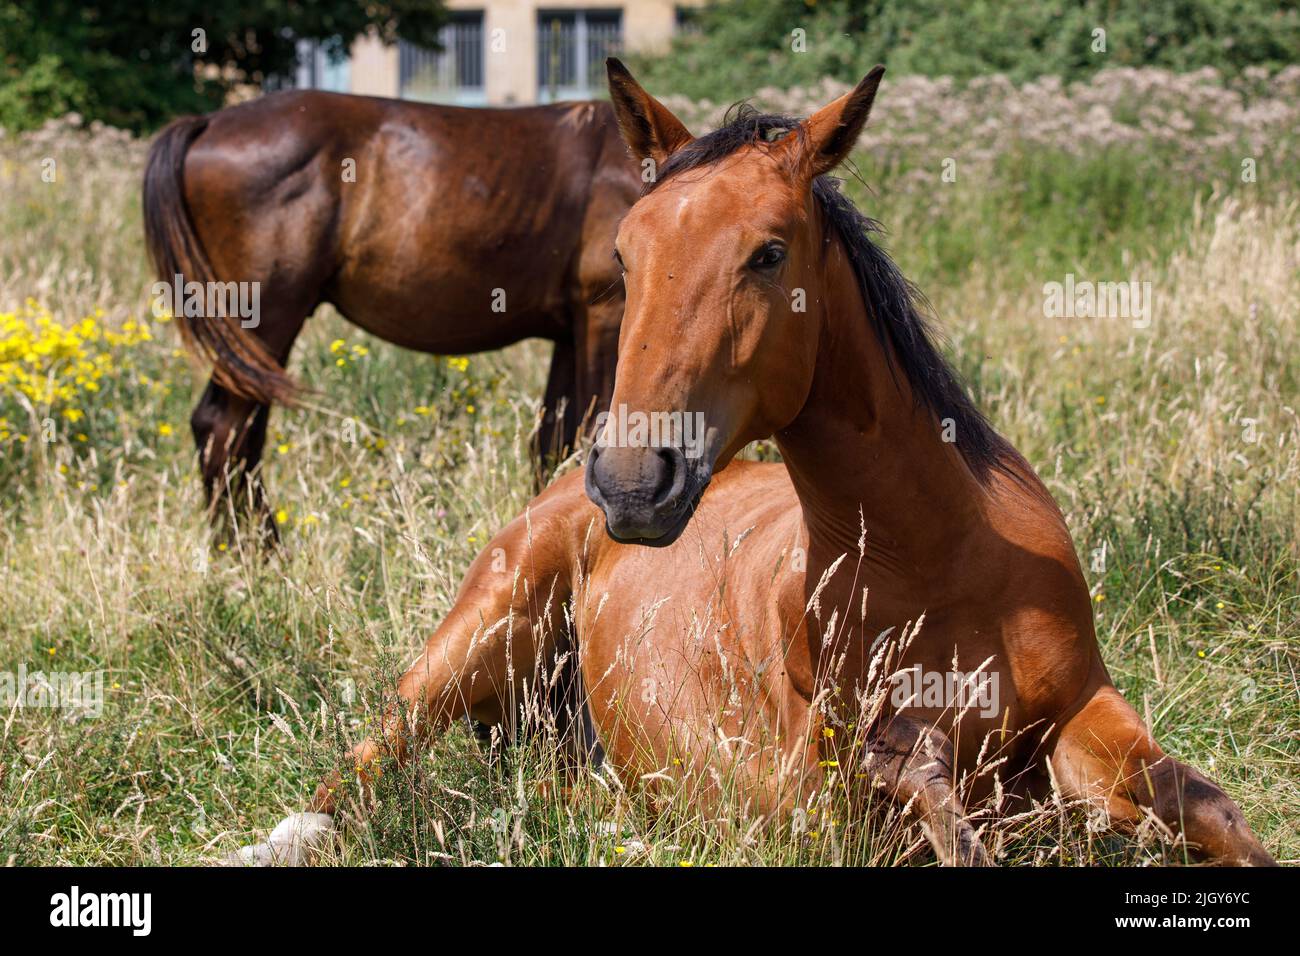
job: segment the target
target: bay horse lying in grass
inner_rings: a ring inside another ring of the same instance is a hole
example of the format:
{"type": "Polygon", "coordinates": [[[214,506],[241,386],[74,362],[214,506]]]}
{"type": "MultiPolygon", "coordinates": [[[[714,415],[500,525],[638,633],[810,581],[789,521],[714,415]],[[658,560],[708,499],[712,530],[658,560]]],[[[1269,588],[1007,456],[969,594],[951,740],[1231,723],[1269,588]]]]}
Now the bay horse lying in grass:
{"type": "Polygon", "coordinates": [[[698,140],[612,60],[609,79],[620,126],[635,156],[652,159],[658,175],[618,229],[617,255],[625,270],[627,298],[611,417],[584,470],[556,481],[472,564],[452,610],[398,686],[401,702],[353,752],[346,772],[322,783],[310,813],[292,816],[245,859],[294,859],[324,832],[355,779],[364,793],[380,758],[408,759],[421,740],[467,714],[491,723],[531,681],[558,633],[551,607],[567,602],[588,703],[608,760],[621,777],[710,804],[726,781],[739,786],[752,809],[778,820],[838,762],[916,812],[941,861],[976,865],[989,859],[964,805],[999,793],[984,765],[997,762],[1003,802],[1049,794],[1053,779],[1064,797],[1104,808],[1113,823],[1131,828],[1150,812],[1201,855],[1233,865],[1273,863],[1236,806],[1213,781],[1163,752],[1108,676],[1095,639],[1089,593],[1061,513],[1031,467],[980,415],[930,341],[911,288],[871,238],[871,225],[825,176],[847,156],[868,116],[883,69],[803,123],[749,112],[698,140]],[[853,751],[850,732],[881,673],[948,674],[959,668],[996,678],[990,708],[960,706],[928,694],[891,697],[865,721],[864,747],[853,751]],[[700,412],[706,425],[699,444],[623,442],[631,417],[700,412]],[[749,442],[775,435],[784,464],[732,461],[749,442]],[[879,640],[911,625],[895,656],[879,640]],[[493,568],[508,554],[512,573],[493,568]]]}
{"type": "Polygon", "coordinates": [[[624,293],[609,252],[617,224],[638,195],[640,175],[628,158],[609,103],[572,103],[521,109],[477,110],[311,91],[269,95],[207,116],[180,117],[161,132],[150,150],[142,192],[146,243],[161,282],[259,283],[260,313],[247,329],[238,317],[176,315],[187,346],[213,366],[213,376],[191,418],[205,489],[214,509],[229,488],[227,477],[243,484],[263,518],[269,513],[257,474],[271,404],[292,402],[299,391],[284,369],[296,337],[319,304],[329,302],[350,321],[389,342],[428,353],[457,354],[496,349],[532,336],[556,342],[543,404],[548,410],[535,445],[541,455],[572,446],[585,411],[606,406],[611,395],[624,293]]]}

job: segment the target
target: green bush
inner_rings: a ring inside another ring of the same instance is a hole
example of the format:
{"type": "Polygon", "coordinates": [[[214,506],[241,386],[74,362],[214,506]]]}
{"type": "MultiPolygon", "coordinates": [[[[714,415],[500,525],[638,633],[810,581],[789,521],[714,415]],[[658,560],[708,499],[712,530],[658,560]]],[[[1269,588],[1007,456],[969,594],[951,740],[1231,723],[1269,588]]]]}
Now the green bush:
{"type": "Polygon", "coordinates": [[[999,71],[1018,81],[1051,74],[1073,79],[1105,67],[1156,65],[1183,72],[1209,65],[1234,75],[1252,64],[1272,68],[1300,61],[1300,12],[1290,0],[1149,0],[1119,4],[1111,0],[972,0],[962,3],[940,0],[731,0],[706,7],[694,18],[699,30],[678,38],[667,55],[638,60],[639,78],[690,97],[728,101],[744,97],[765,86],[788,88],[830,76],[847,81],[859,78],[875,63],[885,63],[894,74],[952,75],[961,79],[999,71]],[[1095,29],[1105,30],[1105,52],[1094,52],[1095,29]],[[795,52],[796,30],[803,30],[803,52],[795,52]]]}
{"type": "Polygon", "coordinates": [[[231,89],[293,72],[298,39],[319,40],[328,51],[341,52],[357,36],[372,28],[389,41],[400,35],[428,45],[437,45],[437,30],[445,18],[441,4],[427,0],[318,0],[305,4],[285,4],[277,0],[217,4],[209,0],[170,0],[165,4],[148,4],[133,0],[0,0],[0,126],[23,131],[68,112],[137,132],[151,130],[179,113],[202,112],[221,107],[231,89]]]}

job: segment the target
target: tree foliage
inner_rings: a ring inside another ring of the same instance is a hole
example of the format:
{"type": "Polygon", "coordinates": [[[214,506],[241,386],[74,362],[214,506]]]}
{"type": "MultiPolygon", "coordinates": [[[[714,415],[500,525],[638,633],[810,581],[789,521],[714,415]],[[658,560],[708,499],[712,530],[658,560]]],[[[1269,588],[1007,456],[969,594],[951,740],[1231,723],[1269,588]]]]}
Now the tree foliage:
{"type": "Polygon", "coordinates": [[[885,63],[892,72],[955,76],[959,79],[1000,71],[1018,82],[1051,73],[1071,80],[1105,67],[1155,65],[1182,71],[1209,65],[1231,74],[1253,65],[1273,67],[1300,62],[1300,11],[1293,0],[901,0],[725,0],[703,9],[695,18],[698,30],[677,39],[667,56],[641,59],[639,77],[671,92],[718,101],[740,98],[763,86],[789,88],[814,82],[826,76],[854,82],[876,63],[885,63]],[[1104,30],[1105,51],[1097,51],[1097,30],[1104,30]]]}
{"type": "Polygon", "coordinates": [[[0,125],[18,129],[34,127],[48,117],[75,110],[87,119],[136,130],[149,130],[179,113],[208,111],[220,106],[233,88],[293,73],[297,40],[317,40],[332,54],[341,55],[357,36],[371,30],[390,42],[399,36],[432,47],[445,14],[438,0],[167,0],[0,0],[0,125]]]}

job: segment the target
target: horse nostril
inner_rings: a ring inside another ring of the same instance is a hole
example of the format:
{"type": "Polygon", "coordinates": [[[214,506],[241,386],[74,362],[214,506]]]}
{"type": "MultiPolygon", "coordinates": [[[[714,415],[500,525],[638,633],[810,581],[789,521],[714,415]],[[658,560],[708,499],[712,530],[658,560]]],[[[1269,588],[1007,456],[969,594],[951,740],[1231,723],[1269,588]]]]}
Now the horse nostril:
{"type": "Polygon", "coordinates": [[[599,446],[593,446],[590,452],[586,467],[585,486],[589,497],[599,506],[604,507],[604,497],[601,485],[601,458],[599,446]]]}
{"type": "Polygon", "coordinates": [[[640,446],[631,448],[617,447],[593,449],[587,465],[585,483],[587,495],[605,514],[607,525],[617,537],[654,538],[660,522],[674,514],[681,504],[688,480],[687,462],[682,450],[670,447],[658,448],[640,446]]]}
{"type": "Polygon", "coordinates": [[[675,503],[684,489],[686,476],[685,457],[681,450],[675,447],[666,447],[657,450],[658,457],[662,464],[661,473],[654,494],[653,503],[656,508],[675,503]]]}

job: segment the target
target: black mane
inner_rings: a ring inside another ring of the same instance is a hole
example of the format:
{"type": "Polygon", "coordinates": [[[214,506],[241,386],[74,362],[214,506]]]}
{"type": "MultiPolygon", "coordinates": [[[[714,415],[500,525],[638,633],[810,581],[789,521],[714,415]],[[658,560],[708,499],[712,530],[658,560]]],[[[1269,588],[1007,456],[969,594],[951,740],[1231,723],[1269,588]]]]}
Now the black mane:
{"type": "MultiPolygon", "coordinates": [[[[959,378],[939,352],[927,319],[928,301],[902,274],[886,252],[872,241],[872,235],[884,233],[880,223],[863,215],[840,189],[840,181],[823,175],[814,182],[813,192],[830,225],[846,249],[875,332],[885,349],[892,373],[900,369],[918,403],[940,420],[952,419],[958,451],[976,475],[984,480],[992,469],[1006,471],[1006,457],[1013,449],[993,428],[971,400],[959,378]]],[[[655,181],[647,185],[647,192],[681,172],[711,166],[747,146],[769,144],[784,135],[803,135],[799,120],[789,117],[761,113],[745,103],[730,109],[722,127],[691,142],[670,157],[659,169],[655,181]]]]}

